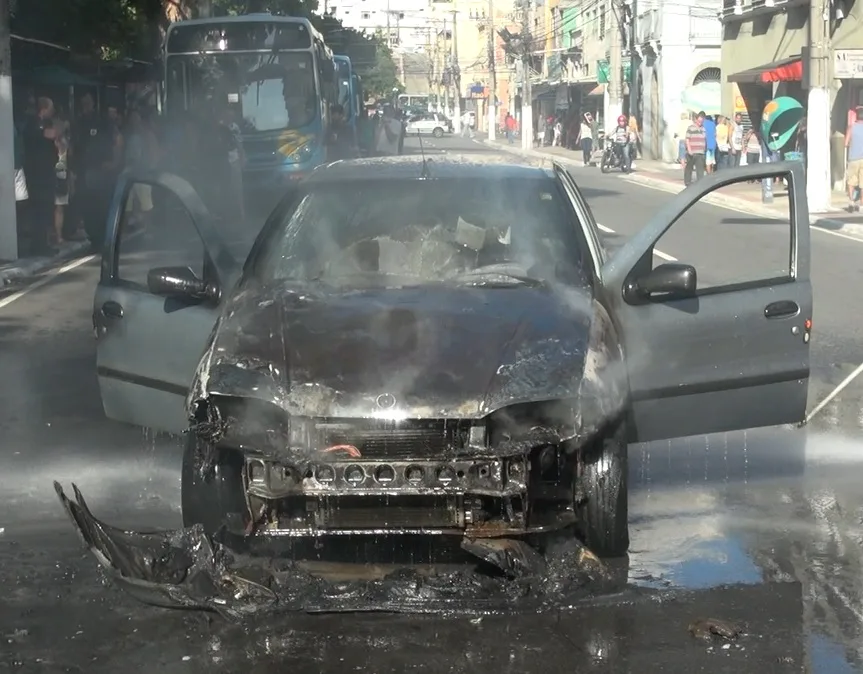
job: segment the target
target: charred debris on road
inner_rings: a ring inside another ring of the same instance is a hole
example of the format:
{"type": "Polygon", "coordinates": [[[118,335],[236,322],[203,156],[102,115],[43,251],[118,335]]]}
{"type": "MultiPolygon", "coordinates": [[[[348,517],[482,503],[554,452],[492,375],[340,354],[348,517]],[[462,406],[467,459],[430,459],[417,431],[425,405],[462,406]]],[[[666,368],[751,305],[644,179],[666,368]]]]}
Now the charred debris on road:
{"type": "Polygon", "coordinates": [[[57,495],[83,541],[97,559],[109,579],[138,600],[154,606],[215,611],[231,621],[239,621],[249,617],[282,612],[324,613],[329,612],[482,613],[516,609],[536,610],[557,607],[601,593],[606,594],[622,587],[626,574],[601,561],[573,537],[561,538],[542,555],[525,541],[513,539],[462,539],[460,548],[477,559],[478,565],[427,573],[405,565],[377,578],[330,578],[310,572],[304,563],[280,556],[255,554],[249,545],[225,532],[209,538],[199,525],[172,531],[140,532],[125,531],[103,523],[92,514],[78,488],[73,484],[74,500],[67,498],[61,485],[54,483],[57,495]]]}

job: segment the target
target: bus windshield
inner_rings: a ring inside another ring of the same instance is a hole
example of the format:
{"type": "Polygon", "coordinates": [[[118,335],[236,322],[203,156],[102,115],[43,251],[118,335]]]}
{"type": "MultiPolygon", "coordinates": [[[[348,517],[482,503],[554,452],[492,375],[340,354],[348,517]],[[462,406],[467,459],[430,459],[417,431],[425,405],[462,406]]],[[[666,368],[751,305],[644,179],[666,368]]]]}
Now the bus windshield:
{"type": "Polygon", "coordinates": [[[312,54],[306,51],[225,53],[170,55],[167,60],[166,107],[168,112],[187,110],[195,114],[209,114],[227,107],[235,109],[241,132],[245,134],[301,128],[315,120],[319,111],[312,54]]]}

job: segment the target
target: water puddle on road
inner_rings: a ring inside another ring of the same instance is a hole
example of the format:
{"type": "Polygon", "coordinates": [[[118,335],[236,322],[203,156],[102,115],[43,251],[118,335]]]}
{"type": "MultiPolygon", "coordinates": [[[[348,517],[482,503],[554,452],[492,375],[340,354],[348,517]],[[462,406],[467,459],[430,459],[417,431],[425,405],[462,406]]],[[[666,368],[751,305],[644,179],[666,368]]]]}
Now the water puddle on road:
{"type": "MultiPolygon", "coordinates": [[[[631,447],[630,509],[631,525],[630,583],[653,588],[711,588],[733,584],[754,584],[796,581],[803,586],[805,629],[813,635],[810,658],[825,658],[825,664],[837,654],[837,644],[857,644],[863,635],[863,507],[863,442],[812,429],[764,429],[631,447]]],[[[848,656],[855,667],[863,663],[858,655],[848,656]]],[[[845,671],[818,666],[814,671],[845,671]]]]}

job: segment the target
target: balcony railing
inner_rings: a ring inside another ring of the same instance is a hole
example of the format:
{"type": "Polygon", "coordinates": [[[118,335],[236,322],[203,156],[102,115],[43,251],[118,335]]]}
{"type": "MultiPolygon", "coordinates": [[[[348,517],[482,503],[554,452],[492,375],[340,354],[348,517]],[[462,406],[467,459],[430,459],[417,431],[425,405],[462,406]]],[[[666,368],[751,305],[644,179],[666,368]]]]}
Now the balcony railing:
{"type": "Polygon", "coordinates": [[[723,0],[720,15],[721,21],[749,20],[756,15],[771,14],[780,11],[787,11],[789,7],[808,6],[810,0],[723,0]]]}
{"type": "Polygon", "coordinates": [[[706,9],[689,7],[689,31],[690,43],[696,46],[720,46],[722,39],[722,28],[721,23],[716,20],[716,13],[706,9]]]}
{"type": "Polygon", "coordinates": [[[661,36],[661,15],[659,9],[650,9],[639,15],[636,24],[636,34],[635,36],[637,44],[643,44],[653,40],[659,40],[661,36]]]}

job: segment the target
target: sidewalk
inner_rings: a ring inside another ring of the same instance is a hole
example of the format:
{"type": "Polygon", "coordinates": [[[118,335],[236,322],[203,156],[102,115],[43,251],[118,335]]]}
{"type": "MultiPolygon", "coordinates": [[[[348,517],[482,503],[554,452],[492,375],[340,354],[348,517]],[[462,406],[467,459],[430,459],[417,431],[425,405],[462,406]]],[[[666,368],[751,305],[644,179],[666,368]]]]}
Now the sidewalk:
{"type": "Polygon", "coordinates": [[[18,280],[34,276],[50,268],[59,262],[81,256],[89,252],[92,247],[89,241],[66,242],[60,249],[56,255],[49,257],[29,257],[10,262],[0,262],[0,288],[11,284],[18,280]]]}
{"type": "MultiPolygon", "coordinates": [[[[765,216],[782,218],[788,216],[787,195],[783,189],[773,189],[774,204],[761,203],[761,185],[741,184],[725,188],[705,198],[705,202],[727,208],[765,216]]],[[[684,189],[682,167],[653,160],[637,159],[635,163],[636,167],[632,174],[618,177],[629,182],[672,193],[679,193],[684,189]]],[[[827,213],[810,213],[809,225],[863,239],[863,213],[851,214],[837,207],[827,213]]],[[[511,146],[504,141],[489,141],[485,139],[485,143],[517,155],[538,158],[553,159],[567,165],[582,167],[581,152],[558,147],[544,147],[526,151],[518,145],[511,146]]]]}

